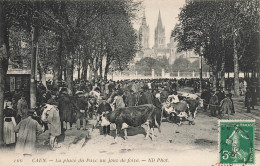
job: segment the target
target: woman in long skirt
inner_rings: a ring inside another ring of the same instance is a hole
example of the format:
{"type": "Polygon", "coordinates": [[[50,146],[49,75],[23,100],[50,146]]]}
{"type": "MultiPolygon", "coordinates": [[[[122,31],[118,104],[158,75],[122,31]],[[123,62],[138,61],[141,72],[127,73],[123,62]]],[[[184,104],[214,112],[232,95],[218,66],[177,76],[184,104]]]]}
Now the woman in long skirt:
{"type": "Polygon", "coordinates": [[[16,126],[16,122],[14,116],[15,118],[15,112],[12,108],[11,106],[11,102],[7,102],[6,105],[5,109],[4,110],[4,143],[8,145],[8,144],[12,144],[16,142],[15,137],[16,139],[15,135],[14,128],[16,126]]]}

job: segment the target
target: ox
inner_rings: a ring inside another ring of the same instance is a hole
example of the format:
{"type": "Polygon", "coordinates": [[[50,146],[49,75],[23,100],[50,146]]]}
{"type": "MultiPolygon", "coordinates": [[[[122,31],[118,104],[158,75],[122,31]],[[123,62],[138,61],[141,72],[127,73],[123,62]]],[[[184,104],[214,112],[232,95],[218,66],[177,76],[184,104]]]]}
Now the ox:
{"type": "Polygon", "coordinates": [[[179,96],[179,98],[184,99],[180,102],[176,103],[171,103],[167,102],[163,104],[162,112],[165,117],[169,117],[175,121],[179,122],[178,126],[179,125],[180,125],[183,120],[188,120],[190,125],[191,121],[187,119],[191,115],[194,120],[196,117],[197,109],[203,106],[203,100],[201,99],[196,95],[195,98],[187,98],[184,96],[179,96]]]}
{"type": "Polygon", "coordinates": [[[125,125],[135,127],[142,126],[140,125],[146,124],[147,126],[146,135],[145,139],[149,138],[150,132],[151,129],[152,137],[152,141],[154,138],[154,127],[158,127],[159,132],[161,132],[160,128],[161,120],[161,111],[151,104],[148,104],[144,105],[136,106],[121,108],[119,108],[107,114],[103,114],[110,123],[115,123],[116,125],[116,130],[115,143],[117,142],[117,138],[119,133],[120,133],[121,129],[124,129],[124,137],[126,142],[127,136],[127,131],[125,125]]]}
{"type": "Polygon", "coordinates": [[[191,114],[193,119],[194,119],[196,118],[197,110],[199,107],[203,107],[203,100],[198,97],[199,98],[194,99],[190,98],[191,99],[186,99],[184,100],[188,103],[188,107],[189,117],[191,114]]]}

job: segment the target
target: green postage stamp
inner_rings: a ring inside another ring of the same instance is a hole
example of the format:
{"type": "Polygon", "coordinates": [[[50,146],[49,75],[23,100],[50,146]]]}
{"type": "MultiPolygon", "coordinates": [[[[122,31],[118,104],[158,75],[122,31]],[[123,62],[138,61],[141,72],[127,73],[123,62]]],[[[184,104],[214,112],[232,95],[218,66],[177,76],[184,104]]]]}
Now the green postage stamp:
{"type": "Polygon", "coordinates": [[[220,164],[254,164],[255,162],[255,153],[254,149],[255,139],[255,120],[220,120],[219,123],[219,160],[220,164]]]}

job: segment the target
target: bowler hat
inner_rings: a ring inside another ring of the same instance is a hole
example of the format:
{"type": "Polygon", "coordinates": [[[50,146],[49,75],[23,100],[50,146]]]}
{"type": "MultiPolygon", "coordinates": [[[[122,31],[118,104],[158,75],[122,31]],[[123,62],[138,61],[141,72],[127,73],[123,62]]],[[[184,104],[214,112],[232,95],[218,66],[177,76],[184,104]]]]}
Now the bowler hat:
{"type": "Polygon", "coordinates": [[[105,96],[101,96],[101,97],[102,100],[106,100],[106,97],[105,96]]]}
{"type": "Polygon", "coordinates": [[[28,114],[30,116],[32,116],[34,114],[35,110],[33,109],[28,109],[27,115],[28,114]]]}

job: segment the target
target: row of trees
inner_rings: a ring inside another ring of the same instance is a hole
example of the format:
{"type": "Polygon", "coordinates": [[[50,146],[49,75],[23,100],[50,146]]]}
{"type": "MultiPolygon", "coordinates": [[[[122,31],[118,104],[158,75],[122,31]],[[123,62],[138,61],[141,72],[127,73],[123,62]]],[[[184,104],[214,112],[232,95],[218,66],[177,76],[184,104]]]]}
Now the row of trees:
{"type": "Polygon", "coordinates": [[[156,59],[149,57],[145,57],[135,63],[135,69],[138,73],[139,74],[143,75],[148,76],[152,74],[152,69],[154,69],[154,74],[157,75],[161,75],[162,69],[165,69],[166,73],[168,71],[169,67],[169,63],[167,59],[167,58],[160,59],[156,59]]]}
{"type": "MultiPolygon", "coordinates": [[[[187,59],[182,57],[178,57],[170,67],[171,71],[176,72],[180,71],[181,72],[199,72],[200,64],[200,63],[199,59],[195,60],[196,61],[191,62],[187,59]]],[[[202,67],[203,72],[209,72],[210,70],[208,65],[203,61],[202,63],[203,69],[202,67]]]]}
{"type": "Polygon", "coordinates": [[[138,48],[136,41],[137,36],[131,22],[136,18],[136,14],[140,8],[140,2],[132,0],[106,0],[66,1],[58,0],[46,1],[48,0],[32,1],[28,0],[24,1],[14,1],[2,0],[0,3],[0,123],[0,139],[2,142],[3,117],[4,87],[9,58],[13,61],[14,65],[21,66],[23,61],[30,62],[31,71],[31,83],[30,87],[31,97],[31,107],[35,106],[36,94],[35,67],[37,66],[42,78],[48,72],[52,72],[54,76],[54,83],[57,84],[64,76],[68,87],[72,92],[73,80],[73,71],[78,68],[79,76],[83,79],[87,79],[88,68],[93,74],[95,79],[102,77],[106,78],[110,69],[117,70],[122,70],[127,67],[128,62],[133,59],[138,48]],[[103,76],[103,65],[105,71],[103,76]]]}
{"type": "Polygon", "coordinates": [[[239,80],[238,76],[240,71],[247,73],[250,72],[254,75],[258,72],[259,74],[259,36],[260,38],[259,16],[260,8],[258,0],[230,0],[226,1],[192,1],[186,4],[181,10],[179,17],[179,24],[175,26],[171,36],[175,38],[178,43],[178,51],[194,50],[198,54],[206,59],[207,64],[211,67],[213,73],[215,85],[217,80],[220,79],[223,87],[225,87],[224,76],[225,72],[234,72],[234,92],[236,96],[239,95],[239,80]],[[221,74],[221,78],[217,77],[221,74]]]}
{"type": "MultiPolygon", "coordinates": [[[[180,72],[191,72],[196,71],[194,72],[199,72],[199,67],[200,63],[199,60],[195,60],[194,62],[190,62],[188,59],[181,57],[177,58],[174,62],[173,64],[169,64],[169,60],[165,57],[161,59],[156,59],[149,57],[144,57],[146,58],[142,58],[139,62],[138,60],[135,65],[135,69],[139,74],[144,75],[151,75],[152,73],[152,69],[154,69],[155,75],[161,75],[162,69],[164,69],[166,73],[180,72]]],[[[208,72],[209,70],[209,66],[204,63],[203,64],[203,70],[204,72],[208,72]]]]}

